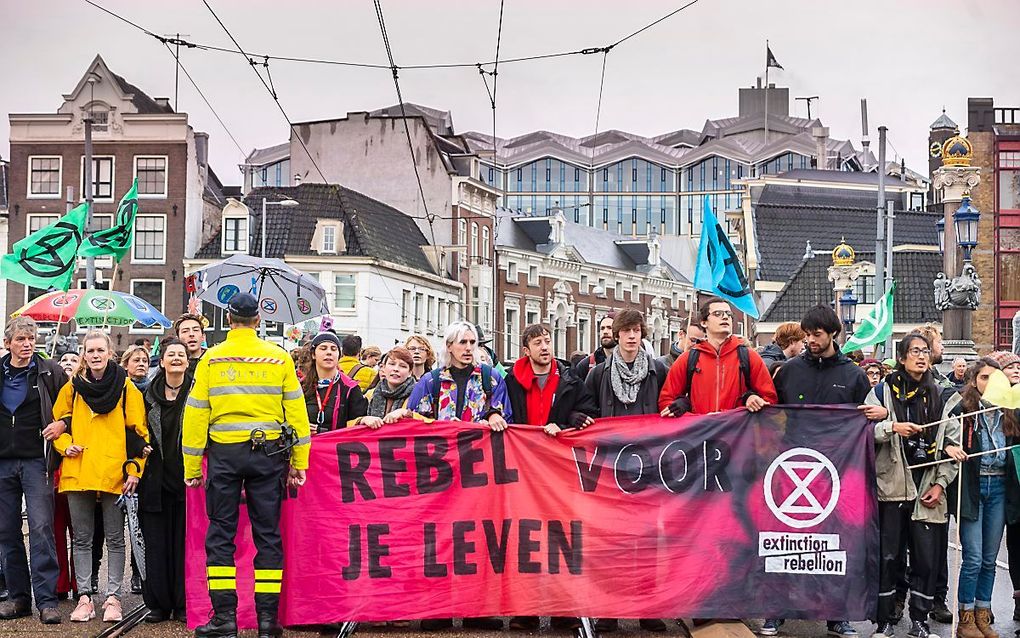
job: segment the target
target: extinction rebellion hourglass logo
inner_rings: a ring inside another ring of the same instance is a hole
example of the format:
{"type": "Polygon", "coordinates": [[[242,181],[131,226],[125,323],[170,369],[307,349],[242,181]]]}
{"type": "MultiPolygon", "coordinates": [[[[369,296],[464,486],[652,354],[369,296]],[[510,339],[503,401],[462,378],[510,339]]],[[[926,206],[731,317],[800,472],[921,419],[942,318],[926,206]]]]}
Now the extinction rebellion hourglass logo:
{"type": "MultiPolygon", "coordinates": [[[[768,468],[763,483],[765,502],[778,521],[791,528],[806,529],[820,525],[835,510],[840,494],[840,479],[837,469],[826,456],[811,448],[793,448],[779,455],[768,468]]],[[[846,552],[840,550],[840,534],[825,534],[782,532],[759,532],[759,556],[765,557],[765,573],[799,573],[845,575],[846,567],[846,552]]]]}

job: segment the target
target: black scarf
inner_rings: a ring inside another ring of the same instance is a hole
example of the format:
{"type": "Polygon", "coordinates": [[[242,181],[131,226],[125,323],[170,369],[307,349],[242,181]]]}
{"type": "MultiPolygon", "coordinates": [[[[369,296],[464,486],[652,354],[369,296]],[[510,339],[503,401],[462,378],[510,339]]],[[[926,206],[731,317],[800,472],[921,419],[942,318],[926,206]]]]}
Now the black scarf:
{"type": "Polygon", "coordinates": [[[128,376],[126,370],[110,360],[100,380],[96,381],[93,376],[91,370],[87,370],[85,377],[75,374],[72,379],[73,388],[82,397],[93,412],[97,414],[107,414],[117,407],[125,392],[125,384],[128,376]]]}
{"type": "MultiPolygon", "coordinates": [[[[934,382],[931,372],[927,370],[919,381],[915,380],[905,371],[896,369],[886,379],[886,384],[893,392],[893,407],[897,420],[903,422],[909,421],[921,425],[937,422],[942,418],[943,403],[940,392],[934,382]],[[908,411],[912,411],[913,415],[908,415],[908,411]]],[[[931,437],[935,435],[934,428],[927,428],[923,431],[931,437]]]]}
{"type": "Polygon", "coordinates": [[[379,383],[373,391],[373,395],[369,403],[368,416],[384,417],[386,413],[386,406],[388,401],[392,400],[394,405],[401,403],[410,396],[415,384],[414,376],[409,376],[403,383],[395,387],[391,387],[386,380],[380,379],[379,383]]]}

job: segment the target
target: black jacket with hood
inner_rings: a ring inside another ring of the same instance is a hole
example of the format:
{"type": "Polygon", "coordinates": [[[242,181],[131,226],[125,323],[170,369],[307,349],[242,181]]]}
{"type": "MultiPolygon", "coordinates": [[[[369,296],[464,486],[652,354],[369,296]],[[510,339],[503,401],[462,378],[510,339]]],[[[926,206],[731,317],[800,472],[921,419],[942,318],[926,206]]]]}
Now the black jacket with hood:
{"type": "Polygon", "coordinates": [[[800,356],[786,360],[776,373],[774,380],[780,403],[792,405],[803,404],[863,404],[871,389],[866,373],[844,354],[840,350],[838,345],[834,344],[835,354],[827,358],[815,357],[806,348],[800,356]]]}

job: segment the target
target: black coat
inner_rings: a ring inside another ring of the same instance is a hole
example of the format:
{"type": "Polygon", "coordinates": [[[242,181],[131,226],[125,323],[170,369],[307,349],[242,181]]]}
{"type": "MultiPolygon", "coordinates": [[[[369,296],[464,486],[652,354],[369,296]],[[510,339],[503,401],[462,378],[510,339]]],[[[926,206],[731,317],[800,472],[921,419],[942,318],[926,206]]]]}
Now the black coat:
{"type": "Polygon", "coordinates": [[[807,349],[799,356],[785,361],[776,374],[774,380],[780,403],[792,405],[805,404],[850,404],[859,405],[863,404],[871,389],[866,373],[836,347],[834,356],[826,358],[814,357],[807,349]]]}
{"type": "MultiPolygon", "coordinates": [[[[549,414],[549,422],[557,424],[562,428],[573,427],[573,413],[580,413],[594,418],[599,416],[599,410],[594,399],[585,387],[584,383],[562,362],[555,361],[560,375],[559,383],[555,392],[549,414]]],[[[517,380],[511,370],[504,379],[513,417],[514,423],[527,423],[527,402],[526,391],[517,380]]]]}
{"type": "Polygon", "coordinates": [[[598,406],[600,416],[605,417],[659,414],[658,399],[667,377],[668,369],[661,361],[642,350],[638,356],[645,356],[649,358],[649,373],[642,383],[635,403],[627,405],[620,402],[612,389],[611,374],[607,369],[612,363],[612,357],[594,367],[584,383],[598,406]]]}
{"type": "Polygon", "coordinates": [[[606,360],[607,356],[603,348],[599,346],[593,353],[586,356],[577,362],[573,369],[574,375],[584,383],[588,375],[597,365],[602,363],[606,360]],[[594,358],[594,363],[591,362],[594,358]]]}
{"type": "MultiPolygon", "coordinates": [[[[27,381],[29,394],[21,406],[11,416],[1,404],[0,410],[7,419],[11,419],[10,425],[5,424],[0,430],[0,458],[34,458],[47,457],[50,471],[54,470],[62,457],[52,449],[52,445],[42,438],[42,430],[53,421],[53,404],[60,390],[67,381],[67,376],[57,362],[44,358],[37,354],[32,355],[36,366],[29,371],[27,381]]],[[[9,361],[12,356],[8,353],[0,362],[0,387],[4,381],[4,370],[3,363],[9,361]]]]}

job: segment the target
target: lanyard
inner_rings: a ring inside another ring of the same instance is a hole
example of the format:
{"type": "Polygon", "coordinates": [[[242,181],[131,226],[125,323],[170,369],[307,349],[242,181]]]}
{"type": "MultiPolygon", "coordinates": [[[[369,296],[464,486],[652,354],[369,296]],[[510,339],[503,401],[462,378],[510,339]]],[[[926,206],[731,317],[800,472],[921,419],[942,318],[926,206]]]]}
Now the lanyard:
{"type": "Polygon", "coordinates": [[[317,387],[315,393],[318,407],[317,420],[316,418],[317,425],[322,425],[324,421],[324,412],[325,408],[328,403],[330,395],[336,383],[336,378],[334,377],[329,383],[324,397],[320,397],[319,390],[317,387]]]}

